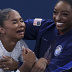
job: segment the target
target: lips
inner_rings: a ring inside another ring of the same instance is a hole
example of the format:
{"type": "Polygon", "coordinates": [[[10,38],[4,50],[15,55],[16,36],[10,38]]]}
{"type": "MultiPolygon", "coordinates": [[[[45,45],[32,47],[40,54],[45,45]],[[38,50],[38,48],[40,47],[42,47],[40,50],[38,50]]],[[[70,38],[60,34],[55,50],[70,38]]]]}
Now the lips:
{"type": "Polygon", "coordinates": [[[24,29],[19,29],[21,30],[18,30],[15,32],[21,35],[24,34],[24,29]]]}
{"type": "Polygon", "coordinates": [[[17,32],[17,33],[24,32],[24,30],[20,30],[18,31],[17,32]]]}

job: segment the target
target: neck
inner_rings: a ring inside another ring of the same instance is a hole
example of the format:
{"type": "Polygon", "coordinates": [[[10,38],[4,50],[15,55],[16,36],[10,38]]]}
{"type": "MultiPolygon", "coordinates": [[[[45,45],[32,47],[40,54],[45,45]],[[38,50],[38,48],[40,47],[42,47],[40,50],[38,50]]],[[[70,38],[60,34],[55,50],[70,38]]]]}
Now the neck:
{"type": "Polygon", "coordinates": [[[0,38],[5,49],[9,52],[11,52],[14,48],[18,40],[12,39],[10,39],[6,37],[1,36],[0,38]]]}
{"type": "Polygon", "coordinates": [[[72,28],[65,30],[61,30],[57,31],[59,32],[59,36],[60,35],[64,34],[70,31],[71,29],[72,31],[72,28]]]}

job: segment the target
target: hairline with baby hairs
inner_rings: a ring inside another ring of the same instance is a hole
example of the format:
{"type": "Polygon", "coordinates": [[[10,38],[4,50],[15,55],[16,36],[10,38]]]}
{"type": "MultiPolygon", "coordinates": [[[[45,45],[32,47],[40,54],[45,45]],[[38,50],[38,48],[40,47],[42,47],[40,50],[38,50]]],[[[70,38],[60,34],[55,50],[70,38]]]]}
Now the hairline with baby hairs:
{"type": "Polygon", "coordinates": [[[8,8],[0,10],[0,26],[3,27],[4,27],[4,21],[8,19],[9,19],[9,14],[8,16],[9,12],[14,11],[14,9],[8,8]]]}
{"type": "Polygon", "coordinates": [[[58,2],[56,4],[61,1],[68,3],[71,7],[72,9],[72,0],[58,0],[58,2]]]}

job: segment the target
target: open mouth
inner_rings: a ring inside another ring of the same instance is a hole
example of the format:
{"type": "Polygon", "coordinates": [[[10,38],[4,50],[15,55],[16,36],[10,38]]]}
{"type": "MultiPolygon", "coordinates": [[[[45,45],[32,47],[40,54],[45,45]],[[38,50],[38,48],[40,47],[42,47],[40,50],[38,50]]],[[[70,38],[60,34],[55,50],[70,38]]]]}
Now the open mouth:
{"type": "Polygon", "coordinates": [[[21,30],[17,31],[17,33],[25,32],[23,31],[25,30],[21,30]]]}
{"type": "Polygon", "coordinates": [[[24,30],[18,30],[17,33],[21,35],[24,35],[24,30]]]}

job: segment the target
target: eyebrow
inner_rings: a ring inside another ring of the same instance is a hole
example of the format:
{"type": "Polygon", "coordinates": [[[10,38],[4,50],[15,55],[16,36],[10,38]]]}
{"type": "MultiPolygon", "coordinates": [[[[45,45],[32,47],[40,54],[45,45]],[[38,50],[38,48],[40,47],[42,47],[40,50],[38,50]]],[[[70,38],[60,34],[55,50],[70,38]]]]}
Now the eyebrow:
{"type": "MultiPolygon", "coordinates": [[[[65,10],[61,11],[64,12],[68,12],[69,14],[69,11],[65,10]]],[[[58,10],[56,9],[54,8],[54,10],[58,10]]]]}
{"type": "Polygon", "coordinates": [[[68,12],[69,14],[69,11],[65,10],[61,12],[68,12]]]}
{"type": "MultiPolygon", "coordinates": [[[[12,19],[14,20],[10,20],[13,21],[17,21],[17,19],[12,19]]],[[[21,17],[20,20],[22,19],[21,17]]]]}
{"type": "Polygon", "coordinates": [[[16,19],[12,19],[14,20],[10,20],[13,21],[18,21],[16,19]]]}

